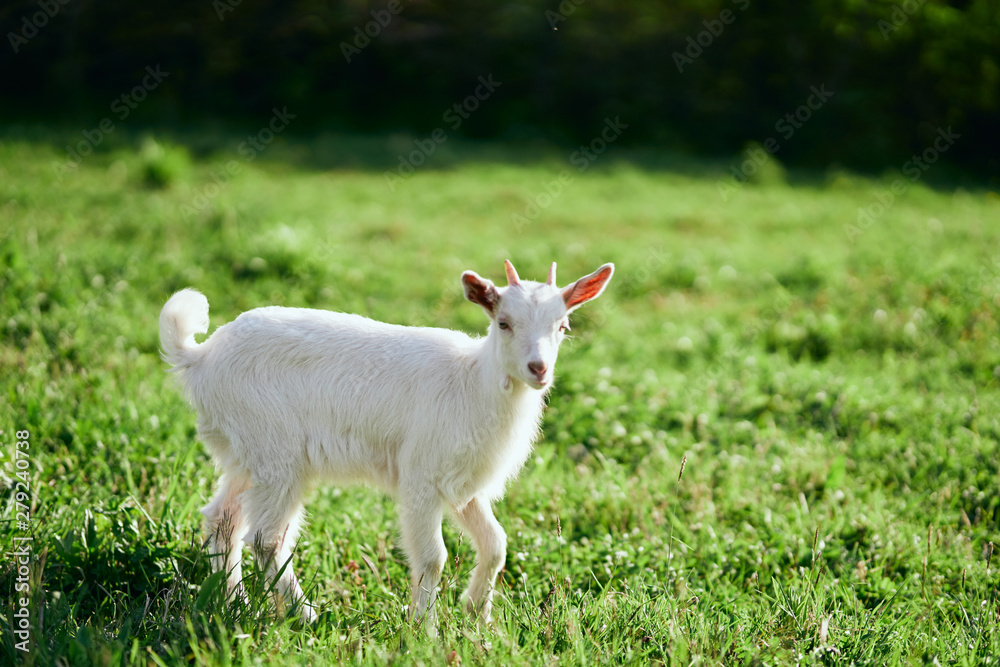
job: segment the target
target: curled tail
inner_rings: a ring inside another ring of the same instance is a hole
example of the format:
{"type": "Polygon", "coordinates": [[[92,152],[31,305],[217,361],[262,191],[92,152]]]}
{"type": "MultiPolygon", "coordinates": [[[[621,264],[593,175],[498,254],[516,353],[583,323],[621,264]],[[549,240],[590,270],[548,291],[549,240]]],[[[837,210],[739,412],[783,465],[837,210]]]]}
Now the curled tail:
{"type": "Polygon", "coordinates": [[[162,358],[173,366],[183,367],[191,363],[190,353],[199,346],[194,339],[195,333],[207,333],[209,324],[209,305],[205,296],[193,289],[184,289],[173,295],[164,306],[159,317],[161,352],[162,358]]]}

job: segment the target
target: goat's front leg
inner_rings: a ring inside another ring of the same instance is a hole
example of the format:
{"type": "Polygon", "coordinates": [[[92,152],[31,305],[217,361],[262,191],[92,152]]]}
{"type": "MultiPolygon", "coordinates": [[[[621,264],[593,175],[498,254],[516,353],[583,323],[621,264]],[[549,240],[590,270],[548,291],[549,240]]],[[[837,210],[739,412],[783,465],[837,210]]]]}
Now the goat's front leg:
{"type": "Polygon", "coordinates": [[[478,561],[471,575],[469,586],[463,595],[467,611],[471,613],[478,613],[483,622],[490,622],[495,578],[505,561],[506,555],[506,534],[493,514],[488,500],[484,498],[473,498],[467,505],[455,511],[456,518],[461,527],[471,536],[477,553],[478,561]]]}
{"type": "Polygon", "coordinates": [[[401,507],[400,514],[402,543],[410,565],[412,597],[408,615],[410,619],[422,619],[426,631],[433,636],[437,630],[437,613],[434,607],[438,588],[447,554],[441,531],[442,505],[439,497],[434,489],[429,488],[400,495],[401,507]]]}

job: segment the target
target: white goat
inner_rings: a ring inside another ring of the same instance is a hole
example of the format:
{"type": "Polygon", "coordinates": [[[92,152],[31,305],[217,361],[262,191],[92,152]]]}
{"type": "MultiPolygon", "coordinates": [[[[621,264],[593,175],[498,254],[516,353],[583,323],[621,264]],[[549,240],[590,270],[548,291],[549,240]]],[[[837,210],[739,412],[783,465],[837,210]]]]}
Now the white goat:
{"type": "Polygon", "coordinates": [[[208,332],[208,300],[198,292],[187,288],[170,297],[160,314],[160,337],[164,359],[173,365],[198,415],[198,430],[222,473],[215,496],[204,509],[213,567],[228,572],[228,591],[242,595],[240,562],[243,538],[249,535],[256,557],[277,580],[278,601],[297,603],[304,618],[316,619],[291,569],[291,552],[300,526],[303,497],[315,480],[376,483],[399,499],[402,546],[409,560],[412,583],[411,618],[422,618],[432,634],[436,626],[433,604],[446,556],[440,525],[445,507],[472,539],[479,559],[463,597],[468,610],[489,621],[494,581],[506,558],[506,535],[492,513],[491,503],[502,497],[506,484],[521,468],[537,435],[545,395],[552,385],[555,360],[572,310],[601,294],[613,273],[612,263],[562,289],[556,288],[553,262],[546,284],[520,280],[511,262],[504,262],[509,286],[500,288],[470,270],[461,275],[466,298],[484,308],[491,321],[487,337],[476,339],[452,330],[391,325],[353,315],[301,308],[265,307],[245,312],[198,345],[193,334],[208,332]]]}

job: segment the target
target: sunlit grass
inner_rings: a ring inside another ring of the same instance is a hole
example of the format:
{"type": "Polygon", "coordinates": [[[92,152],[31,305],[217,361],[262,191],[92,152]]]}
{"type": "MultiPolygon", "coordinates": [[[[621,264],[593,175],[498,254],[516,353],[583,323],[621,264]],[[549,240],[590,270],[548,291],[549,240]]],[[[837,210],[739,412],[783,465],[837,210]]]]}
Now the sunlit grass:
{"type": "MultiPolygon", "coordinates": [[[[994,194],[913,187],[858,237],[846,231],[886,182],[840,173],[744,187],[724,201],[716,184],[728,165],[672,159],[667,170],[642,155],[610,150],[582,174],[559,151],[505,147],[458,146],[390,191],[384,177],[398,139],[284,139],[226,180],[217,175],[237,154],[238,136],[159,136],[159,152],[124,134],[57,183],[52,167],[63,145],[10,132],[0,143],[0,429],[8,463],[16,430],[31,430],[34,650],[36,664],[279,664],[444,662],[454,655],[467,664],[642,662],[730,664],[985,662],[1000,653],[996,563],[988,570],[989,544],[1000,539],[1000,327],[1000,204],[994,194]],[[213,328],[256,306],[278,304],[346,310],[397,323],[485,331],[482,313],[462,299],[458,277],[465,268],[499,280],[504,258],[513,259],[523,277],[541,278],[554,259],[563,283],[612,260],[618,269],[607,294],[574,315],[573,337],[563,348],[541,439],[525,470],[495,511],[510,537],[494,628],[481,631],[462,615],[458,599],[476,556],[453,525],[444,527],[450,554],[441,596],[442,635],[434,641],[406,625],[407,574],[397,543],[394,502],[370,489],[315,490],[294,566],[322,615],[316,627],[273,618],[266,594],[252,597],[250,608],[227,607],[201,548],[199,509],[208,499],[216,472],[194,435],[195,419],[157,357],[157,314],[173,290],[192,285],[209,296],[213,328]],[[574,177],[555,197],[538,199],[564,168],[574,177]],[[547,200],[520,229],[511,217],[547,200]]],[[[9,606],[3,609],[5,656],[16,659],[9,606]]],[[[15,516],[14,488],[4,479],[5,520],[15,516]]],[[[2,590],[14,593],[14,571],[3,569],[2,590]]]]}

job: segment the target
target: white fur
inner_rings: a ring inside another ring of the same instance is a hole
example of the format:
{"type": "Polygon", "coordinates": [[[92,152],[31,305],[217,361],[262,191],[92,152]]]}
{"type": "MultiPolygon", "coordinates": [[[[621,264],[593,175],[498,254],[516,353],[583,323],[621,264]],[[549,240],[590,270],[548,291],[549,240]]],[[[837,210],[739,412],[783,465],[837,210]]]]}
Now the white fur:
{"type": "Polygon", "coordinates": [[[198,429],[222,473],[216,494],[204,510],[214,568],[227,571],[230,592],[241,592],[240,554],[247,535],[261,563],[266,561],[281,601],[297,602],[308,620],[316,615],[304,598],[289,561],[299,527],[304,495],[315,480],[374,483],[399,498],[402,543],[412,569],[411,617],[423,617],[433,632],[434,600],[446,554],[440,530],[445,508],[473,540],[479,559],[464,597],[467,607],[489,620],[494,579],[505,560],[506,537],[490,508],[525,462],[535,438],[568,312],[600,294],[614,270],[611,264],[563,289],[555,288],[554,264],[548,283],[521,282],[508,262],[508,287],[501,288],[469,271],[461,276],[468,298],[482,306],[492,320],[487,337],[476,339],[451,330],[390,325],[354,315],[298,308],[264,307],[244,313],[199,345],[193,334],[208,332],[208,302],[202,294],[186,288],[171,297],[160,314],[162,355],[179,375],[188,398],[198,412],[198,429]]]}

